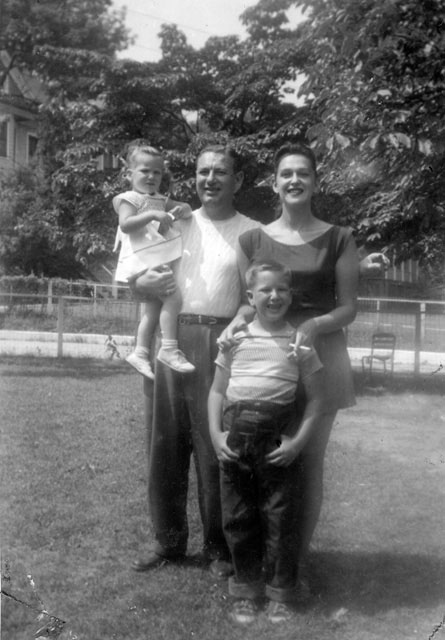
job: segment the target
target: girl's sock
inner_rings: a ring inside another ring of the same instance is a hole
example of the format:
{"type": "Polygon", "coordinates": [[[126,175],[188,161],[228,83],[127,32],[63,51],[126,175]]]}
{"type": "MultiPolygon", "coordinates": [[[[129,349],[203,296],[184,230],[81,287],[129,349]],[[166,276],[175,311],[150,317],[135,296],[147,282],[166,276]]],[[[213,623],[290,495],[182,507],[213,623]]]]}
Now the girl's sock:
{"type": "Polygon", "coordinates": [[[178,341],[176,340],[166,339],[162,339],[161,342],[161,349],[164,350],[174,350],[178,349],[178,341]]]}
{"type": "Polygon", "coordinates": [[[149,360],[149,349],[146,347],[140,346],[136,346],[134,350],[134,353],[139,357],[140,357],[145,360],[149,360]]]}

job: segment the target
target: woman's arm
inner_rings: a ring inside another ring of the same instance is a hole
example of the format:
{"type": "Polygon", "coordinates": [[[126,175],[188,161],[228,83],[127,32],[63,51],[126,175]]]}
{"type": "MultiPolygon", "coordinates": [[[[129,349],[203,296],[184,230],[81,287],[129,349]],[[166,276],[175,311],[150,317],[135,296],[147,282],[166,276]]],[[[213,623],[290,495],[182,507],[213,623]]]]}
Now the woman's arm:
{"type": "Polygon", "coordinates": [[[155,220],[160,222],[159,232],[162,233],[168,229],[173,224],[173,220],[168,212],[155,210],[145,210],[139,213],[138,213],[136,208],[128,202],[124,201],[119,205],[118,216],[119,214],[119,225],[122,232],[129,234],[138,231],[150,222],[155,220]]]}
{"type": "Polygon", "coordinates": [[[217,365],[212,386],[209,393],[208,402],[208,411],[209,429],[212,442],[217,458],[221,461],[229,461],[238,459],[238,455],[229,448],[226,443],[228,432],[223,432],[222,426],[223,403],[229,379],[229,373],[224,369],[217,365]]]}
{"type": "Polygon", "coordinates": [[[357,309],[357,294],[359,274],[359,264],[355,241],[349,241],[344,251],[337,261],[335,268],[336,291],[337,297],[337,307],[325,315],[315,317],[304,322],[297,328],[297,331],[295,343],[297,347],[303,344],[310,346],[318,334],[329,333],[345,327],[353,321],[356,315],[357,309]]]}

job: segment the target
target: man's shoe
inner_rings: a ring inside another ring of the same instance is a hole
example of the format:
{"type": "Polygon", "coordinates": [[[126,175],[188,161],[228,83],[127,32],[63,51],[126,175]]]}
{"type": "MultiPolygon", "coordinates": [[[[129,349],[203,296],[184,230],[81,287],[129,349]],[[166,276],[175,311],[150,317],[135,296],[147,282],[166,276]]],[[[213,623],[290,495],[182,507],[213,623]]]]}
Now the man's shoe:
{"type": "Polygon", "coordinates": [[[270,601],[267,608],[267,617],[270,622],[274,624],[283,623],[291,620],[295,616],[292,610],[287,604],[282,602],[270,601]]]}
{"type": "Polygon", "coordinates": [[[139,356],[133,352],[126,358],[126,362],[127,362],[132,366],[140,373],[149,379],[154,380],[154,374],[151,367],[150,362],[139,356]]]}
{"type": "Polygon", "coordinates": [[[217,578],[226,578],[232,575],[234,570],[233,571],[233,566],[231,562],[224,560],[220,559],[216,559],[211,561],[209,566],[209,570],[212,575],[217,578]]]}
{"type": "Polygon", "coordinates": [[[161,348],[158,353],[157,359],[161,362],[169,367],[174,370],[181,373],[190,373],[195,371],[195,366],[188,361],[183,352],[179,349],[163,349],[161,348]]]}
{"type": "Polygon", "coordinates": [[[162,556],[152,550],[144,559],[137,560],[131,563],[131,567],[134,571],[141,572],[149,571],[166,565],[173,562],[178,563],[185,559],[185,555],[162,556]]]}
{"type": "Polygon", "coordinates": [[[229,614],[229,618],[234,622],[241,625],[248,625],[254,623],[258,615],[259,610],[257,605],[255,601],[248,599],[237,599],[234,603],[232,609],[229,614]]]}

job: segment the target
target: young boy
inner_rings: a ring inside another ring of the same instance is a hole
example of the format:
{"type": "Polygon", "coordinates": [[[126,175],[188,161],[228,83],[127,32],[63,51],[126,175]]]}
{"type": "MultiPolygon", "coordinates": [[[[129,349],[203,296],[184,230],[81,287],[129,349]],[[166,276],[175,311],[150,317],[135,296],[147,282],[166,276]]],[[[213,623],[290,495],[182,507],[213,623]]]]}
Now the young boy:
{"type": "Polygon", "coordinates": [[[290,341],[296,330],[284,319],[291,301],[291,273],[282,266],[272,263],[251,266],[246,275],[247,293],[250,304],[255,308],[256,314],[246,331],[238,334],[238,343],[228,351],[219,353],[216,360],[216,371],[208,402],[210,432],[214,448],[220,463],[222,508],[224,532],[232,557],[235,575],[229,579],[229,593],[236,598],[230,616],[237,623],[248,624],[254,621],[258,612],[258,601],[265,594],[269,601],[267,613],[270,622],[282,622],[291,618],[292,611],[287,604],[294,599],[297,580],[297,565],[298,533],[295,518],[298,502],[298,472],[296,459],[312,432],[321,408],[320,378],[322,366],[314,350],[300,348],[296,357],[290,352],[290,341]],[[295,396],[298,378],[302,378],[307,396],[307,405],[299,430],[295,416],[295,396]]]}

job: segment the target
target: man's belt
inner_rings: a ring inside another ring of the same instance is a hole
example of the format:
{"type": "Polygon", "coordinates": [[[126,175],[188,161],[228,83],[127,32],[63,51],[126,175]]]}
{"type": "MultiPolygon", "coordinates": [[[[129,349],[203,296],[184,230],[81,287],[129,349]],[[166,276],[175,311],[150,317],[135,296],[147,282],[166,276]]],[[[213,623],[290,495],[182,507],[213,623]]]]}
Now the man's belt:
{"type": "Polygon", "coordinates": [[[219,317],[197,314],[179,314],[178,321],[180,325],[190,325],[194,324],[205,325],[228,324],[231,320],[231,318],[219,317]]]}

